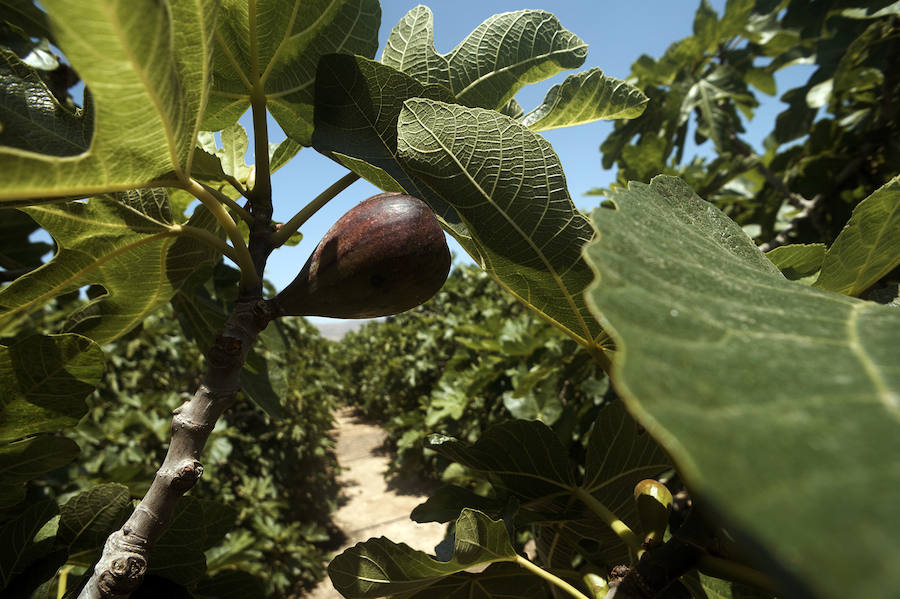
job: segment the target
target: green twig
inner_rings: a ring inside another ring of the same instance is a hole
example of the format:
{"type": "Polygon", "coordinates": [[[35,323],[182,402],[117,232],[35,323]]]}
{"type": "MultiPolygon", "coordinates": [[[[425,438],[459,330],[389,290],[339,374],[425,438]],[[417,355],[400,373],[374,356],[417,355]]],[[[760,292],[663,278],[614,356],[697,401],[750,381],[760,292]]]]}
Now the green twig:
{"type": "Polygon", "coordinates": [[[174,234],[179,235],[184,235],[195,238],[223,254],[237,264],[238,261],[237,255],[233,248],[224,241],[207,230],[189,225],[182,225],[177,224],[169,226],[169,230],[174,234]]]}
{"type": "Polygon", "coordinates": [[[613,531],[639,558],[644,552],[641,539],[635,534],[629,526],[622,521],[619,517],[587,491],[581,487],[576,487],[574,490],[575,497],[584,503],[592,512],[603,520],[613,531]]]}
{"type": "Polygon", "coordinates": [[[521,556],[516,556],[515,563],[543,579],[549,583],[565,591],[577,599],[590,599],[573,586],[564,580],[545,570],[521,556]]]}
{"type": "Polygon", "coordinates": [[[242,220],[248,224],[252,224],[254,219],[252,215],[235,201],[222,192],[204,184],[200,184],[221,202],[233,210],[242,220]]]}
{"type": "Polygon", "coordinates": [[[234,221],[217,198],[202,185],[193,179],[189,179],[184,184],[184,189],[200,200],[213,215],[222,227],[233,244],[234,260],[241,270],[241,287],[246,289],[260,285],[260,279],[252,261],[250,253],[244,240],[234,221]]]}
{"type": "Polygon", "coordinates": [[[288,221],[277,231],[273,234],[271,239],[274,247],[278,247],[282,245],[316,212],[329,201],[359,178],[356,173],[350,172],[330,186],[315,198],[288,221]]]}
{"type": "Polygon", "coordinates": [[[248,192],[246,187],[239,181],[235,177],[230,175],[226,175],[226,181],[237,191],[242,195],[240,196],[247,198],[248,192]]]}
{"type": "Polygon", "coordinates": [[[778,594],[778,590],[773,580],[766,574],[748,566],[725,559],[703,554],[697,562],[697,569],[704,574],[717,578],[734,581],[755,587],[768,593],[774,595],[778,594]]]}

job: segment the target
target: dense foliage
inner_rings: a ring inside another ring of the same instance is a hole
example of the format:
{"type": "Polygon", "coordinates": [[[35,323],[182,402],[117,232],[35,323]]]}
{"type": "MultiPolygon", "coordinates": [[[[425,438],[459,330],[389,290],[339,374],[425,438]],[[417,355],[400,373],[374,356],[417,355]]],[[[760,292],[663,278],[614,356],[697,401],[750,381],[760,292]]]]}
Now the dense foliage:
{"type": "Polygon", "coordinates": [[[853,207],[874,190],[888,182],[900,169],[900,79],[895,68],[900,57],[897,10],[887,2],[864,3],[793,0],[781,2],[731,1],[721,17],[703,0],[695,15],[693,35],[673,43],[661,58],[644,55],[634,63],[629,80],[651,98],[646,111],[637,119],[617,122],[613,133],[601,145],[604,167],[618,166],[618,184],[634,180],[647,182],[658,173],[681,176],[698,194],[721,208],[768,248],[787,243],[832,243],[850,216],[853,207]],[[772,124],[759,150],[745,140],[745,129],[760,104],[759,93],[778,97],[786,106],[772,124]],[[801,85],[777,90],[775,76],[781,69],[794,69],[803,64],[801,85]],[[698,144],[704,156],[694,154],[698,144]]]}
{"type": "MultiPolygon", "coordinates": [[[[217,502],[225,501],[229,509],[221,512],[220,533],[196,552],[196,529],[191,526],[165,539],[164,550],[158,550],[150,574],[202,589],[210,579],[200,580],[203,569],[181,570],[176,567],[183,553],[205,562],[206,576],[235,577],[256,588],[253,596],[280,597],[309,588],[324,576],[327,543],[330,539],[330,514],[337,502],[336,464],[330,432],[340,384],[331,362],[331,345],[304,319],[290,319],[278,324],[278,333],[295,351],[286,373],[288,393],[283,394],[277,419],[270,416],[245,397],[241,397],[210,436],[203,485],[191,494],[208,513],[217,502]],[[256,576],[254,581],[241,573],[256,576]]],[[[81,448],[78,462],[29,482],[28,494],[58,501],[63,514],[102,490],[115,495],[121,509],[97,526],[91,526],[90,534],[101,539],[121,524],[124,510],[145,494],[166,451],[172,411],[190,398],[186,390],[198,384],[203,358],[196,346],[188,342],[170,307],[147,318],[140,327],[103,348],[112,364],[87,400],[87,413],[68,435],[81,448]]],[[[97,559],[99,547],[81,543],[77,552],[69,549],[67,573],[46,590],[55,595],[78,587],[79,576],[97,559]]],[[[46,312],[40,324],[48,328],[59,308],[46,312]]]]}
{"type": "Polygon", "coordinates": [[[448,463],[437,455],[422,448],[426,434],[437,431],[474,443],[490,425],[512,418],[538,419],[554,428],[566,444],[584,439],[608,388],[606,376],[587,351],[551,325],[523,308],[479,268],[466,264],[455,269],[440,292],[423,306],[382,321],[371,322],[341,339],[339,354],[348,404],[359,407],[367,415],[381,419],[388,432],[388,441],[396,451],[394,466],[440,477],[448,463]]]}
{"type": "Polygon", "coordinates": [[[265,590],[252,573],[230,568],[253,559],[275,593],[296,585],[329,506],[329,472],[316,469],[324,441],[333,357],[304,330],[283,321],[263,282],[268,255],[291,241],[312,213],[358,178],[421,198],[475,262],[530,313],[459,275],[442,300],[407,317],[429,340],[394,325],[370,354],[393,348],[421,357],[403,372],[369,369],[375,393],[400,393],[403,416],[372,394],[355,399],[384,413],[408,462],[457,463],[467,470],[413,513],[416,519],[455,523],[434,558],[383,538],[359,544],[334,559],[328,569],[337,588],[348,598],[559,595],[609,597],[890,596],[900,587],[898,423],[900,312],[866,299],[895,300],[900,249],[900,177],[896,177],[896,2],[729,0],[721,17],[702,0],[690,35],[659,60],[639,59],[633,76],[649,93],[592,69],[570,75],[528,113],[514,99],[520,87],[584,64],[587,45],[548,12],[527,9],[490,17],[446,55],[434,50],[432,12],[417,6],[395,25],[377,62],[378,0],[341,0],[309,6],[298,0],[131,0],[125,3],[14,0],[0,4],[0,206],[2,210],[0,317],[0,517],[0,586],[7,595],[45,599],[63,582],[79,597],[256,597],[265,590]],[[602,151],[624,173],[602,208],[585,215],[571,202],[560,161],[541,131],[603,119],[636,119],[615,130],[602,151]],[[351,170],[279,227],[273,221],[271,173],[308,146],[351,170]],[[790,105],[760,156],[738,137],[755,101],[747,85],[770,92],[772,72],[798,59],[818,66],[807,85],[784,94],[790,105]],[[163,422],[153,411],[187,398],[173,413],[165,459],[147,486],[163,422]],[[690,130],[719,154],[712,162],[682,160],[690,130]],[[645,478],[662,479],[677,495],[659,492],[633,495],[645,478]],[[289,137],[276,147],[268,144],[267,113],[289,137]],[[43,263],[47,245],[30,238],[38,227],[53,237],[55,254],[43,263]],[[454,432],[427,437],[422,454],[413,448],[428,424],[454,432]],[[79,77],[86,86],[83,108],[67,91],[79,77]],[[225,477],[201,481],[206,456],[225,477]],[[78,427],[88,411],[118,420],[78,427]],[[241,390],[265,415],[245,403],[224,417],[241,390]],[[516,551],[527,534],[536,540],[534,557],[516,551]],[[148,357],[167,360],[159,372],[143,372],[148,357]],[[182,327],[184,345],[171,332],[168,309],[182,327]],[[75,576],[97,561],[80,592],[75,576]],[[236,121],[250,109],[252,136],[236,121]],[[424,358],[430,345],[442,345],[433,364],[424,358]],[[296,363],[306,344],[316,357],[296,363]],[[307,505],[319,512],[297,522],[307,505]],[[132,490],[147,492],[134,507],[132,490]]]}

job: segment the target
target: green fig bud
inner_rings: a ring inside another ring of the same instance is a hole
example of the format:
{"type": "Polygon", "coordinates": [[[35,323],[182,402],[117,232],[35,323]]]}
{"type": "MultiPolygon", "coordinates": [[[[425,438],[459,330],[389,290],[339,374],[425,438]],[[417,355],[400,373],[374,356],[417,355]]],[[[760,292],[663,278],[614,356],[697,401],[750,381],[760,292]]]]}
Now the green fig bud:
{"type": "Polygon", "coordinates": [[[391,315],[411,309],[432,297],[444,283],[449,272],[451,260],[444,233],[430,208],[422,201],[404,194],[383,193],[364,200],[339,219],[324,236],[297,277],[274,298],[277,314],[282,315],[313,315],[340,318],[367,318],[391,315]]]}
{"type": "Polygon", "coordinates": [[[669,516],[673,503],[673,496],[666,486],[656,480],[646,479],[641,481],[635,486],[634,493],[638,515],[644,535],[644,546],[650,548],[661,544],[668,524],[669,516]]]}

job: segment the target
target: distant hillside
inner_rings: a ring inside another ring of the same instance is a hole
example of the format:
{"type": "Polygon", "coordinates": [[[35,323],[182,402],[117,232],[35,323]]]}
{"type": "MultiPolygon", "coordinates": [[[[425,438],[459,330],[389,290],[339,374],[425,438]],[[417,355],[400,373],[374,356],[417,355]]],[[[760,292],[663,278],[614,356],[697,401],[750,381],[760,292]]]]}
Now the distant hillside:
{"type": "Polygon", "coordinates": [[[310,319],[310,321],[319,331],[324,338],[335,341],[340,340],[346,333],[358,329],[371,319],[348,320],[324,319],[320,320],[318,319],[314,320],[310,319]]]}

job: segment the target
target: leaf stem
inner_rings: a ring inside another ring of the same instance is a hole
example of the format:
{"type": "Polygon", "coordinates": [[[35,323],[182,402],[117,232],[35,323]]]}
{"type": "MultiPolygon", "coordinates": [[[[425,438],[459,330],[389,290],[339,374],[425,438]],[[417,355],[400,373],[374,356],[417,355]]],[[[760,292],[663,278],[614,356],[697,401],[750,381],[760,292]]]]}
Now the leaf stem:
{"type": "Polygon", "coordinates": [[[613,531],[639,558],[644,552],[641,539],[634,533],[630,527],[626,524],[612,511],[582,487],[575,487],[573,490],[575,497],[584,503],[592,512],[603,520],[613,531]]]}
{"type": "Polygon", "coordinates": [[[195,238],[218,251],[236,263],[238,262],[237,255],[233,248],[207,230],[189,225],[176,225],[169,226],[169,230],[174,234],[179,235],[184,235],[195,238]]]}
{"type": "Polygon", "coordinates": [[[773,595],[778,594],[778,590],[772,579],[766,574],[748,566],[729,560],[705,554],[698,559],[696,566],[698,570],[707,575],[744,584],[755,587],[773,595]]]}
{"type": "Polygon", "coordinates": [[[235,222],[215,196],[202,185],[193,179],[188,179],[184,186],[185,190],[193,195],[207,207],[223,228],[234,246],[235,260],[241,271],[241,287],[245,289],[260,286],[260,280],[249,251],[235,222]]]}
{"type": "Polygon", "coordinates": [[[258,40],[256,0],[249,0],[248,12],[249,20],[249,36],[251,68],[251,85],[250,96],[254,137],[254,161],[256,177],[252,190],[248,190],[254,216],[258,216],[266,226],[271,219],[272,208],[270,168],[268,150],[268,140],[266,98],[263,82],[260,77],[258,61],[258,40]]]}
{"type": "Polygon", "coordinates": [[[235,201],[222,192],[211,187],[201,183],[215,198],[230,208],[245,222],[249,225],[254,221],[253,216],[246,209],[242,207],[235,201]]]}
{"type": "Polygon", "coordinates": [[[321,193],[296,214],[277,231],[273,234],[271,239],[274,248],[282,245],[314,214],[329,201],[354,182],[359,179],[359,175],[351,171],[334,183],[321,193]]]}
{"type": "Polygon", "coordinates": [[[549,583],[565,591],[577,599],[589,599],[588,597],[566,581],[543,569],[525,558],[521,556],[516,556],[515,563],[543,579],[549,583]]]}

